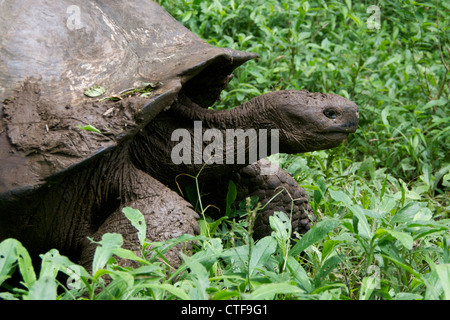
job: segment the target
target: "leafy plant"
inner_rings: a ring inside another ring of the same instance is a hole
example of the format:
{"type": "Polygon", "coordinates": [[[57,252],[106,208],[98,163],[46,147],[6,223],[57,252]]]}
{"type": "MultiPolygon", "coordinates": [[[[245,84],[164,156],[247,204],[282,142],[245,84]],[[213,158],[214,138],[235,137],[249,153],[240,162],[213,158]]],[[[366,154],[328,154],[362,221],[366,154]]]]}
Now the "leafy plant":
{"type": "Polygon", "coordinates": [[[95,252],[91,273],[62,256],[54,249],[43,255],[39,277],[35,273],[27,252],[17,240],[7,239],[0,244],[0,285],[4,283],[17,266],[23,279],[21,283],[24,288],[10,288],[9,292],[0,294],[3,299],[27,299],[130,299],[134,298],[161,299],[318,299],[328,298],[340,299],[380,297],[390,299],[448,299],[449,289],[448,274],[450,270],[448,236],[440,244],[437,235],[448,233],[450,226],[448,221],[434,221],[426,209],[414,202],[409,203],[393,214],[378,210],[366,210],[354,203],[349,196],[338,191],[332,193],[336,203],[350,207],[354,215],[341,219],[323,219],[291,247],[290,221],[286,214],[278,212],[271,218],[272,234],[254,243],[250,236],[239,244],[229,242],[222,237],[191,236],[187,235],[161,243],[147,243],[144,236],[146,227],[141,212],[131,208],[124,208],[124,214],[136,228],[141,242],[143,258],[129,250],[121,248],[123,242],[121,234],[105,234],[95,252]],[[184,263],[172,274],[162,254],[177,244],[195,241],[198,247],[193,255],[182,254],[184,263]],[[65,285],[57,279],[60,272],[70,277],[65,285]],[[123,260],[133,261],[137,267],[123,267],[123,260]],[[106,287],[102,278],[106,275],[112,279],[106,287]],[[65,289],[59,295],[57,288],[65,289]],[[359,281],[362,286],[355,286],[359,281]]]}
{"type": "MultiPolygon", "coordinates": [[[[141,250],[136,253],[123,249],[121,235],[107,234],[99,243],[92,271],[88,271],[52,250],[41,256],[41,270],[38,275],[25,248],[16,240],[8,239],[0,243],[0,297],[4,299],[245,299],[450,299],[450,232],[450,136],[449,71],[450,61],[448,1],[429,0],[423,3],[411,1],[375,1],[380,13],[379,28],[369,28],[372,1],[211,0],[158,0],[169,13],[210,44],[257,53],[258,58],[243,65],[234,72],[234,77],[214,108],[227,109],[265,92],[283,89],[305,89],[339,94],[356,102],[361,110],[359,128],[341,147],[299,155],[280,155],[282,165],[307,192],[318,223],[304,236],[298,237],[291,233],[288,222],[290,213],[277,212],[271,219],[272,234],[255,242],[252,237],[252,224],[259,210],[257,199],[247,199],[235,213],[229,206],[225,217],[215,221],[206,215],[197,186],[189,195],[203,217],[200,236],[185,236],[160,243],[147,243],[140,213],[128,207],[124,210],[139,235],[141,250]],[[164,254],[176,245],[190,242],[194,248],[183,256],[183,264],[176,269],[169,266],[164,254]],[[21,284],[10,285],[11,275],[21,276],[21,284]],[[120,259],[134,263],[134,267],[124,267],[117,264],[120,259]]],[[[236,197],[231,183],[227,195],[222,195],[229,205],[236,197]]]]}

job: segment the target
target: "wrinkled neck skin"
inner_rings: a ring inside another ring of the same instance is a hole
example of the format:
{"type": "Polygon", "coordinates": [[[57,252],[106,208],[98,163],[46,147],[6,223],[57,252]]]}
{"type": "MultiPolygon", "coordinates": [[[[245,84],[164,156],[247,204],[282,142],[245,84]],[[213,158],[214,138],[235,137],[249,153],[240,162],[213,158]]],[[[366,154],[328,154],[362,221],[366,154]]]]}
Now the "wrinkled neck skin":
{"type": "Polygon", "coordinates": [[[189,98],[184,97],[175,103],[171,108],[174,117],[181,118],[191,122],[198,121],[202,121],[202,126],[206,128],[216,128],[220,130],[233,129],[239,128],[246,129],[269,129],[277,127],[273,118],[274,114],[274,109],[272,105],[266,101],[265,96],[258,96],[237,107],[227,110],[214,110],[203,108],[194,103],[189,98]]]}
{"type": "Polygon", "coordinates": [[[230,173],[271,154],[281,152],[281,150],[273,149],[271,141],[274,128],[282,134],[276,122],[277,115],[274,107],[264,99],[264,96],[260,96],[230,110],[212,110],[203,108],[193,103],[187,98],[180,99],[173,104],[170,109],[157,116],[130,144],[130,152],[132,160],[138,168],[169,185],[173,186],[175,182],[175,177],[180,174],[187,174],[195,176],[200,172],[200,176],[207,179],[230,173]],[[183,152],[190,151],[189,159],[181,163],[174,163],[174,157],[180,156],[180,152],[173,153],[174,148],[181,149],[181,142],[191,145],[183,152]],[[213,148],[212,143],[216,139],[211,137],[211,133],[222,137],[223,141],[218,140],[216,146],[220,143],[222,147],[209,152],[204,153],[205,148],[213,148]],[[247,134],[248,138],[236,139],[229,134],[240,134],[236,129],[242,129],[241,133],[247,134]],[[245,154],[244,162],[238,160],[238,154],[245,154]],[[201,140],[201,150],[195,145],[201,140]],[[220,158],[212,158],[207,155],[217,156],[220,158]],[[250,150],[253,156],[249,157],[250,150]],[[182,137],[176,133],[181,132],[182,137]],[[263,149],[258,151],[263,144],[263,149]],[[212,131],[208,129],[216,129],[212,131]]]}

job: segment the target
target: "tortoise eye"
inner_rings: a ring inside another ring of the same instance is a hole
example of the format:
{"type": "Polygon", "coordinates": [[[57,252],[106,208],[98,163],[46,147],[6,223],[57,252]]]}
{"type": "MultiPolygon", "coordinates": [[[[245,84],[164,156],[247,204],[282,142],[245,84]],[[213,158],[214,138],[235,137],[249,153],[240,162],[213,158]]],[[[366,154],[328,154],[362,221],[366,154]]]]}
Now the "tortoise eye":
{"type": "Polygon", "coordinates": [[[331,119],[333,119],[337,118],[337,114],[335,110],[331,109],[328,109],[323,112],[325,116],[331,119]]]}

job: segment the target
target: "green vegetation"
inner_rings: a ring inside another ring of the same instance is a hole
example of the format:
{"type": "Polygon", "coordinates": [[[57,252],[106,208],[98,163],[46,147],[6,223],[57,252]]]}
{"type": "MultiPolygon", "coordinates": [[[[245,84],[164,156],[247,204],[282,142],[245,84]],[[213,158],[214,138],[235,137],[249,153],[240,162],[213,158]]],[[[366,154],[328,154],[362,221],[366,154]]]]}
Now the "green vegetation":
{"type": "MultiPolygon", "coordinates": [[[[450,299],[450,215],[450,74],[450,4],[445,1],[432,0],[422,3],[411,1],[377,1],[380,17],[379,29],[375,12],[368,10],[374,1],[339,1],[239,0],[189,1],[159,0],[167,10],[191,30],[213,45],[258,53],[259,58],[240,67],[215,108],[227,108],[266,92],[283,89],[303,89],[340,94],[356,102],[360,108],[360,128],[340,148],[300,155],[281,155],[282,164],[308,193],[318,223],[303,237],[292,234],[289,225],[289,213],[277,213],[271,220],[273,234],[254,243],[251,236],[253,222],[259,208],[251,199],[241,205],[246,218],[240,221],[229,218],[212,221],[207,217],[201,223],[202,235],[186,236],[163,243],[147,243],[139,211],[128,208],[123,211],[137,228],[143,252],[149,252],[145,260],[122,248],[122,236],[115,234],[105,234],[94,257],[92,274],[74,264],[54,250],[43,255],[41,272],[37,276],[25,248],[14,239],[0,243],[0,273],[0,285],[16,267],[22,276],[23,286],[0,293],[0,298],[101,299],[353,299],[450,299]],[[191,254],[182,256],[184,262],[178,270],[169,268],[163,254],[176,244],[192,244],[191,254]],[[135,268],[116,266],[116,257],[136,262],[135,268]],[[113,281],[101,292],[96,289],[104,287],[102,275],[108,275],[113,281]],[[69,276],[68,282],[56,277],[57,273],[69,276]]],[[[232,184],[227,199],[234,197],[232,184]]],[[[202,203],[201,214],[210,204],[202,203]]]]}

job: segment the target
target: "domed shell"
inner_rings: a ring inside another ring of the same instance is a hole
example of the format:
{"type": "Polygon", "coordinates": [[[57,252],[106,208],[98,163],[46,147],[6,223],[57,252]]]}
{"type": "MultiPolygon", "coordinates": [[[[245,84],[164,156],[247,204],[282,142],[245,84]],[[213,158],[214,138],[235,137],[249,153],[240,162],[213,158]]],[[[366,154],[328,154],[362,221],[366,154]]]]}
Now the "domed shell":
{"type": "Polygon", "coordinates": [[[215,99],[226,84],[233,69],[248,60],[254,58],[254,54],[211,46],[183,26],[158,5],[148,0],[119,1],[115,0],[84,1],[78,0],[36,0],[32,2],[25,0],[5,0],[0,2],[1,17],[0,22],[0,59],[0,199],[31,190],[45,183],[49,178],[71,169],[119,145],[123,139],[132,137],[138,130],[147,125],[160,112],[170,106],[181,90],[192,97],[194,101],[210,103],[215,99]],[[145,86],[155,88],[150,94],[123,94],[145,86]]]}

